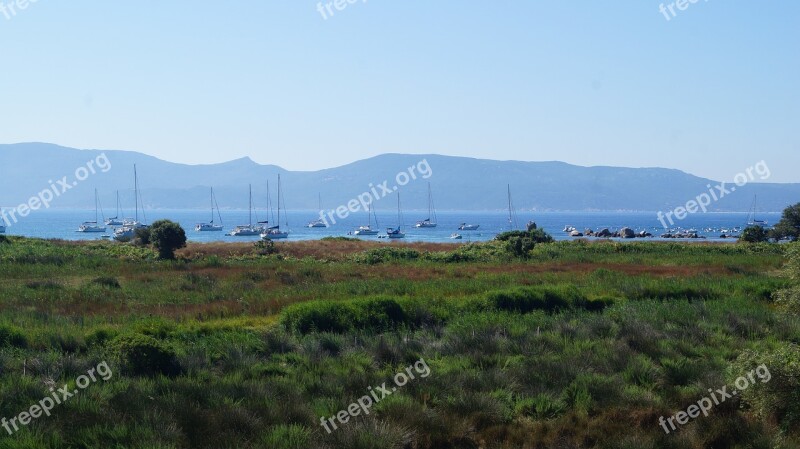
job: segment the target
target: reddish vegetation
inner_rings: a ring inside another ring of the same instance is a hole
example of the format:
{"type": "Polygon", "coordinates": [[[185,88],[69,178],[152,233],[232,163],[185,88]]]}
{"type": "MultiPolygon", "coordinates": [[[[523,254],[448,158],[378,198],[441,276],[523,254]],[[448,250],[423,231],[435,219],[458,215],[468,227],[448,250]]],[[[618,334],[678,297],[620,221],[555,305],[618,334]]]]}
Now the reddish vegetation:
{"type": "MultiPolygon", "coordinates": [[[[341,260],[348,256],[372,249],[390,246],[408,248],[423,252],[450,251],[457,248],[460,244],[442,243],[414,243],[332,240],[319,240],[315,241],[281,242],[275,244],[280,254],[291,257],[300,258],[309,257],[322,260],[341,260]]],[[[229,243],[218,242],[214,243],[191,243],[184,249],[177,252],[180,257],[196,258],[215,255],[219,257],[241,256],[253,253],[253,243],[229,243]]]]}

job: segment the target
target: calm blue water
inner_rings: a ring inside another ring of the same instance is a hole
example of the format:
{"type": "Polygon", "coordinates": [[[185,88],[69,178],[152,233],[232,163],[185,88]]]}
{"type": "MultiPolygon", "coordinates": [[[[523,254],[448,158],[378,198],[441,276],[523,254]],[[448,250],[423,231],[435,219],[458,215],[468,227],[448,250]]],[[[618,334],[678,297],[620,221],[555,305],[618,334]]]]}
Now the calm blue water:
{"type": "MultiPolygon", "coordinates": [[[[431,229],[417,229],[412,226],[416,221],[426,218],[424,211],[405,211],[403,229],[407,236],[405,241],[452,242],[450,235],[456,231],[464,236],[462,242],[491,240],[497,233],[510,229],[507,212],[437,212],[438,227],[431,229]],[[480,225],[479,231],[457,231],[457,226],[463,222],[480,225]]],[[[606,227],[613,230],[626,226],[638,231],[645,230],[657,236],[665,232],[654,212],[518,212],[518,219],[521,228],[531,219],[559,240],[570,239],[563,230],[568,224],[582,231],[586,228],[597,230],[606,227]]],[[[32,237],[76,240],[99,239],[101,234],[83,234],[75,231],[82,222],[94,219],[94,210],[44,210],[35,212],[8,228],[6,234],[32,237]]],[[[194,224],[210,219],[209,211],[189,210],[147,210],[147,223],[163,218],[179,222],[186,230],[190,240],[200,242],[223,241],[256,241],[258,237],[231,237],[226,235],[236,224],[246,224],[248,220],[248,211],[225,210],[221,211],[225,232],[194,232],[194,224]]],[[[317,239],[328,236],[346,236],[360,225],[367,224],[367,213],[359,213],[340,221],[328,228],[308,228],[304,225],[318,217],[318,211],[289,211],[288,219],[290,234],[289,241],[317,239]]],[[[695,229],[710,240],[718,240],[722,229],[746,226],[747,213],[708,213],[695,214],[676,224],[675,228],[695,229]]],[[[385,234],[386,227],[398,225],[397,212],[378,212],[379,227],[375,228],[385,234]]],[[[779,220],[780,213],[765,213],[758,216],[772,224],[779,220]]],[[[362,238],[370,240],[378,240],[376,236],[362,238]]],[[[261,211],[258,218],[267,218],[261,211]]],[[[113,230],[109,228],[107,234],[112,234],[113,230]]]]}

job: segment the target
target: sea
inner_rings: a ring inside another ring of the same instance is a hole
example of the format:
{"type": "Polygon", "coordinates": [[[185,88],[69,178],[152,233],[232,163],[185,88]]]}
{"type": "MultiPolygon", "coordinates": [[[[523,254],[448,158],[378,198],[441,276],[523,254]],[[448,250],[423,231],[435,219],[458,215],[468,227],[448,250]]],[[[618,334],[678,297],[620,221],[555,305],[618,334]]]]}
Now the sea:
{"type": "MultiPolygon", "coordinates": [[[[516,228],[523,229],[530,220],[559,240],[573,239],[564,230],[568,225],[582,232],[586,229],[600,230],[606,227],[612,231],[627,227],[637,232],[644,231],[653,234],[652,240],[666,240],[659,237],[668,231],[675,232],[694,230],[703,239],[688,239],[692,241],[732,241],[720,238],[723,233],[736,234],[747,225],[748,213],[701,213],[693,214],[665,229],[658,219],[656,212],[605,211],[547,212],[526,211],[517,213],[516,225],[510,222],[508,211],[440,211],[436,217],[438,226],[434,228],[415,228],[414,223],[427,217],[427,211],[405,211],[401,220],[395,212],[386,212],[376,214],[379,226],[371,225],[384,236],[357,237],[367,240],[378,240],[385,238],[386,228],[400,226],[409,242],[474,242],[492,240],[498,233],[516,228]],[[480,225],[477,231],[458,231],[460,223],[480,225]],[[451,238],[455,232],[463,238],[457,241],[451,238]]],[[[50,210],[36,211],[7,227],[5,234],[48,239],[83,240],[103,239],[103,234],[89,234],[76,232],[81,223],[94,220],[94,210],[50,210]]],[[[220,232],[195,232],[195,224],[212,219],[208,210],[146,210],[139,218],[147,224],[159,219],[169,219],[177,222],[183,226],[191,242],[218,242],[257,241],[259,237],[234,237],[227,235],[235,226],[248,223],[248,210],[220,210],[224,230],[220,232]]],[[[367,214],[363,212],[336,221],[326,228],[307,228],[306,223],[319,218],[319,211],[290,211],[282,213],[281,228],[290,230],[288,241],[316,240],[326,237],[354,237],[353,233],[358,226],[368,224],[367,214]]],[[[761,213],[758,218],[774,225],[780,218],[780,213],[761,213]]],[[[257,214],[259,220],[269,220],[273,225],[277,222],[262,211],[257,214]]],[[[109,227],[105,235],[113,235],[113,229],[109,227]]]]}

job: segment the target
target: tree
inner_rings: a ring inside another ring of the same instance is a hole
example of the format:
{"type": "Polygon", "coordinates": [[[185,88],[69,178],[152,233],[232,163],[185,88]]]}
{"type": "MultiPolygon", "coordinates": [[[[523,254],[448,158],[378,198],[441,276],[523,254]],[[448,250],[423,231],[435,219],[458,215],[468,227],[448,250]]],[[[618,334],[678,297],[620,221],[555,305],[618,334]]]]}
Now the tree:
{"type": "Polygon", "coordinates": [[[769,234],[763,227],[759,226],[749,226],[742,231],[739,241],[743,242],[754,243],[767,242],[769,239],[769,234]]]}
{"type": "Polygon", "coordinates": [[[770,234],[775,239],[791,238],[795,239],[800,238],[800,203],[787,207],[783,212],[781,220],[775,225],[770,234]]]}
{"type": "Polygon", "coordinates": [[[512,231],[504,232],[496,236],[495,240],[507,242],[507,251],[519,258],[527,258],[530,251],[534,248],[536,244],[543,243],[549,243],[553,242],[553,238],[541,228],[536,228],[529,226],[530,231],[512,231]]]}
{"type": "Polygon", "coordinates": [[[185,247],[187,239],[184,229],[178,224],[169,220],[160,220],[153,223],[150,228],[150,240],[159,253],[160,259],[175,259],[175,250],[185,247]]]}

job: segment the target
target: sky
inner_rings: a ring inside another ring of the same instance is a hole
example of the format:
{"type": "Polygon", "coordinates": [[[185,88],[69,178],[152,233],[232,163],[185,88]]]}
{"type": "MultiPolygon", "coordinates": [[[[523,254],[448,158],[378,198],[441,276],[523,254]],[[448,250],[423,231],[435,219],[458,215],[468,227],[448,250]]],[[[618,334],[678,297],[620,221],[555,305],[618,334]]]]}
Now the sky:
{"type": "Polygon", "coordinates": [[[771,182],[800,182],[800,26],[800,2],[786,0],[774,2],[703,0],[679,6],[662,0],[552,1],[357,0],[341,9],[311,0],[242,0],[234,2],[188,0],[120,2],[39,0],[20,10],[13,0],[0,0],[0,70],[0,143],[47,142],[78,148],[135,150],[174,162],[195,164],[221,162],[247,156],[260,163],[278,165],[291,170],[313,170],[341,165],[383,153],[432,153],[492,159],[535,161],[559,160],[583,166],[667,167],[718,180],[727,180],[763,159],[771,168],[771,182]]]}

